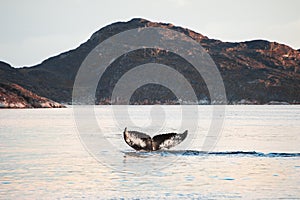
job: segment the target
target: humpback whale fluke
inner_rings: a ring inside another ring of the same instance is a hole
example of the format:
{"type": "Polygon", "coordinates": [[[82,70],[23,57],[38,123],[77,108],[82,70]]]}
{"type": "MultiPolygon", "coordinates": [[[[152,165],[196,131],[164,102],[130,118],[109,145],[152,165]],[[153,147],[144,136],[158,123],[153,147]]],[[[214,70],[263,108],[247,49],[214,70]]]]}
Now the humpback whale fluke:
{"type": "Polygon", "coordinates": [[[154,151],[162,149],[168,149],[177,145],[183,141],[186,137],[188,133],[187,129],[185,132],[181,134],[177,133],[169,133],[156,135],[152,138],[148,135],[144,133],[136,131],[127,131],[126,127],[123,134],[125,140],[127,144],[133,148],[138,151],[142,150],[147,151],[154,151]]]}

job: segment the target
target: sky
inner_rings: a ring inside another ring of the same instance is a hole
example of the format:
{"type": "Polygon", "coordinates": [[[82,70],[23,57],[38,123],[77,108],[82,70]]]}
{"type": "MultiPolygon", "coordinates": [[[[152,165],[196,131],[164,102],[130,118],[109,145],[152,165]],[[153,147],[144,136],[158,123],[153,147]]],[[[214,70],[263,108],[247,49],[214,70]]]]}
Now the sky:
{"type": "Polygon", "coordinates": [[[32,66],[40,63],[48,58],[77,47],[88,39],[94,32],[107,25],[119,21],[128,21],[133,18],[139,17],[152,21],[169,23],[191,29],[210,38],[233,42],[237,42],[258,39],[264,39],[285,44],[295,49],[300,49],[300,0],[294,0],[41,0],[0,0],[0,60],[8,63],[15,67],[32,66]]]}

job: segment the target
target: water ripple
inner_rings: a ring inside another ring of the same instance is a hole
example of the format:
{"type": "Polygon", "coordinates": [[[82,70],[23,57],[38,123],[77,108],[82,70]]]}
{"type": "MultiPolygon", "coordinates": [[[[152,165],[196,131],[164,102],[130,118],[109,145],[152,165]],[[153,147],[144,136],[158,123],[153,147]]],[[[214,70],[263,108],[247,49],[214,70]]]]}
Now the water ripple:
{"type": "Polygon", "coordinates": [[[253,151],[235,151],[215,152],[208,152],[193,150],[183,150],[175,151],[167,150],[169,151],[165,151],[145,152],[139,152],[125,151],[124,153],[128,155],[140,157],[145,157],[154,155],[167,156],[225,156],[250,157],[266,157],[270,158],[277,157],[300,157],[300,153],[293,153],[277,152],[265,153],[253,151]]]}

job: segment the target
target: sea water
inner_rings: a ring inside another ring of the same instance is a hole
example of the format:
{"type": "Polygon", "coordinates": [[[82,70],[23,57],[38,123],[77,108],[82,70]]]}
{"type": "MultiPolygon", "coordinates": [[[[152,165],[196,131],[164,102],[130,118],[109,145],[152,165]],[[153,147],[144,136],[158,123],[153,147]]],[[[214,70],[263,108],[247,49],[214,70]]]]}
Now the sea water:
{"type": "MultiPolygon", "coordinates": [[[[78,127],[78,119],[84,120],[87,116],[74,116],[74,107],[63,109],[0,109],[0,199],[143,199],[278,199],[300,199],[300,105],[277,106],[226,106],[222,126],[209,151],[203,152],[201,148],[209,130],[215,124],[211,123],[213,117],[218,117],[211,114],[214,106],[198,106],[196,110],[200,113],[197,119],[188,119],[197,123],[197,133],[190,144],[159,152],[136,152],[123,141],[122,131],[126,127],[119,121],[129,116],[115,116],[113,112],[120,108],[107,106],[95,106],[94,111],[95,118],[101,134],[109,144],[110,149],[106,149],[107,145],[99,143],[99,152],[95,155],[88,144],[86,144],[78,127]],[[113,165],[111,160],[118,160],[117,165],[113,165]]],[[[166,132],[179,132],[185,129],[189,130],[189,126],[183,127],[180,122],[183,118],[180,106],[131,106],[127,107],[130,119],[134,122],[127,129],[143,131],[151,135],[166,132]]]]}

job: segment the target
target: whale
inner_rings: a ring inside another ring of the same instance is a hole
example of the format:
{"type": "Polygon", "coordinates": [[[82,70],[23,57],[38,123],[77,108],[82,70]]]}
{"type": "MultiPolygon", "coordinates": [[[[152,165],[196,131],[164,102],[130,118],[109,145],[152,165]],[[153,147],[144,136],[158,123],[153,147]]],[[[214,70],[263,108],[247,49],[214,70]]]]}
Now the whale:
{"type": "Polygon", "coordinates": [[[188,131],[189,130],[186,130],[182,133],[174,133],[174,132],[156,135],[155,136],[151,138],[148,134],[136,131],[128,131],[126,127],[123,133],[124,139],[127,144],[131,147],[137,151],[156,151],[158,150],[169,149],[179,144],[187,137],[188,131]]]}

